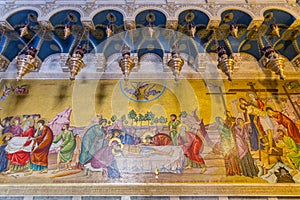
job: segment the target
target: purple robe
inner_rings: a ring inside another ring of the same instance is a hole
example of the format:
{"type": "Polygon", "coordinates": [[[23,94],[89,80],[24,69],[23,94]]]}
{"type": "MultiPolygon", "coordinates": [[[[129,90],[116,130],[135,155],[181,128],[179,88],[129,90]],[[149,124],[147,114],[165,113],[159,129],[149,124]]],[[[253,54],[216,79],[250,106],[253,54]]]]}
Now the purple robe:
{"type": "Polygon", "coordinates": [[[106,168],[111,165],[113,161],[112,146],[106,146],[102,148],[95,153],[94,156],[91,161],[91,166],[94,168],[106,168]]]}
{"type": "Polygon", "coordinates": [[[236,138],[236,144],[240,160],[241,159],[247,154],[248,150],[249,152],[248,147],[247,138],[249,138],[249,132],[247,124],[242,127],[239,126],[241,125],[237,125],[234,127],[234,131],[236,138]]]}
{"type": "Polygon", "coordinates": [[[9,128],[8,132],[12,133],[13,135],[13,137],[18,136],[23,132],[22,127],[21,129],[21,125],[13,125],[9,128]]]}

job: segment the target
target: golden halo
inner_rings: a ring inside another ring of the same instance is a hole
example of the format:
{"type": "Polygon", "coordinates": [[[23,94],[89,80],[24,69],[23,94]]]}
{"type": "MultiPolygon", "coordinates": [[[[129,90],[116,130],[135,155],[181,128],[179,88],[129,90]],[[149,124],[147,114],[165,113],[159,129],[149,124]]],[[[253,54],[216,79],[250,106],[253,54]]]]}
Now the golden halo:
{"type": "Polygon", "coordinates": [[[36,119],[38,120],[34,122],[35,124],[33,125],[37,126],[37,122],[41,120],[44,120],[45,122],[44,126],[45,125],[48,126],[48,122],[49,123],[47,119],[45,118],[38,118],[40,119],[36,119]]]}
{"type": "Polygon", "coordinates": [[[152,137],[155,135],[151,132],[145,132],[141,138],[142,142],[142,143],[146,143],[146,137],[148,136],[152,137]]]}
{"type": "Polygon", "coordinates": [[[20,115],[16,115],[18,116],[14,116],[10,121],[10,125],[11,123],[12,125],[17,118],[19,122],[19,124],[21,124],[22,118],[20,115]]]}
{"type": "Polygon", "coordinates": [[[8,137],[12,138],[13,136],[13,134],[9,132],[6,133],[1,136],[0,137],[0,145],[1,145],[5,144],[3,143],[4,141],[2,140],[6,137],[8,137]]]}
{"type": "Polygon", "coordinates": [[[122,149],[124,145],[122,143],[120,139],[115,137],[115,138],[110,139],[109,144],[109,146],[112,146],[112,143],[115,141],[119,142],[118,143],[118,145],[119,143],[122,149]]]}
{"type": "Polygon", "coordinates": [[[178,128],[176,128],[178,133],[180,133],[182,128],[184,127],[185,128],[185,132],[188,132],[189,128],[186,124],[182,124],[181,122],[181,124],[176,127],[178,128]]]}
{"type": "Polygon", "coordinates": [[[33,126],[34,124],[34,120],[31,118],[29,118],[27,119],[21,123],[22,128],[23,128],[25,124],[29,121],[30,122],[29,126],[33,126]]]}

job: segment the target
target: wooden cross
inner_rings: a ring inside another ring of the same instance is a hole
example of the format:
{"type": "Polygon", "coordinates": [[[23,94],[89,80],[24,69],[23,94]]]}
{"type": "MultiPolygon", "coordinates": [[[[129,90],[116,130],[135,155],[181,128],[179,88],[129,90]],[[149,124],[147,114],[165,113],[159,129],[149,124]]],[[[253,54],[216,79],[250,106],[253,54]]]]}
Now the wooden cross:
{"type": "Polygon", "coordinates": [[[298,118],[299,119],[300,119],[300,115],[293,102],[291,98],[292,95],[300,95],[299,91],[298,93],[289,93],[286,87],[287,86],[282,86],[284,90],[284,93],[272,93],[272,95],[283,95],[287,96],[287,97],[293,108],[298,118]]]}
{"type": "Polygon", "coordinates": [[[237,94],[234,92],[223,92],[221,87],[219,86],[215,86],[216,89],[217,87],[218,92],[206,93],[206,95],[220,95],[221,97],[223,106],[225,111],[227,110],[226,101],[224,97],[224,95],[233,95],[237,94]]]}
{"type": "Polygon", "coordinates": [[[248,82],[247,85],[250,86],[250,89],[229,89],[229,92],[255,92],[253,93],[257,94],[257,92],[274,92],[272,93],[278,92],[278,89],[257,89],[253,86],[256,84],[252,82],[248,82]]]}

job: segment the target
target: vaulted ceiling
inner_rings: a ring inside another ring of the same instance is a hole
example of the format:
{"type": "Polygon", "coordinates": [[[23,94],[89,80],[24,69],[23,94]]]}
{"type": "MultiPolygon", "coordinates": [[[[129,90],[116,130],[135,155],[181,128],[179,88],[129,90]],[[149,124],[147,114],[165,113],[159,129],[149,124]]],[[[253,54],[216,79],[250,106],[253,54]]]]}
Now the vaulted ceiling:
{"type": "Polygon", "coordinates": [[[244,52],[250,54],[258,60],[262,57],[261,50],[264,46],[271,46],[290,61],[294,59],[300,52],[299,48],[300,40],[298,26],[295,26],[296,16],[284,10],[270,8],[264,11],[263,16],[263,21],[259,24],[253,27],[254,16],[249,14],[246,10],[232,9],[226,9],[221,13],[217,22],[212,28],[209,23],[213,20],[205,12],[195,9],[187,9],[182,11],[178,16],[178,25],[173,29],[166,29],[168,20],[166,15],[161,11],[153,9],[146,9],[136,14],[134,19],[136,28],[134,32],[127,32],[124,23],[124,17],[121,12],[113,9],[109,9],[95,13],[90,20],[94,26],[85,28],[81,15],[78,11],[70,9],[63,10],[53,14],[49,17],[48,21],[52,28],[44,28],[38,20],[40,17],[36,11],[29,9],[20,10],[13,13],[5,19],[11,29],[3,27],[0,29],[1,33],[0,53],[11,62],[14,58],[25,50],[27,46],[32,46],[38,49],[38,57],[42,62],[50,55],[58,53],[72,53],[79,44],[85,47],[85,53],[103,53],[106,58],[116,53],[120,53],[121,46],[126,43],[130,45],[133,53],[137,53],[139,57],[147,53],[154,53],[163,59],[163,54],[169,52],[174,43],[178,45],[180,52],[188,54],[195,58],[198,53],[211,52],[215,53],[218,46],[224,46],[228,53],[237,53],[244,52]],[[22,37],[20,35],[20,28],[27,24],[29,25],[29,34],[22,37]],[[238,26],[238,36],[234,38],[230,32],[230,26],[234,24],[238,26]],[[279,36],[275,35],[270,28],[270,24],[276,24],[279,28],[280,32],[279,36]],[[64,29],[66,25],[71,25],[71,35],[65,39],[64,35],[64,29]],[[107,26],[111,26],[114,33],[114,37],[108,38],[106,31],[107,26]],[[142,28],[153,26],[155,31],[153,37],[150,37],[147,29],[142,28]],[[196,26],[196,32],[193,38],[189,31],[191,26],[196,26]],[[185,37],[177,33],[183,33],[185,37]]]}

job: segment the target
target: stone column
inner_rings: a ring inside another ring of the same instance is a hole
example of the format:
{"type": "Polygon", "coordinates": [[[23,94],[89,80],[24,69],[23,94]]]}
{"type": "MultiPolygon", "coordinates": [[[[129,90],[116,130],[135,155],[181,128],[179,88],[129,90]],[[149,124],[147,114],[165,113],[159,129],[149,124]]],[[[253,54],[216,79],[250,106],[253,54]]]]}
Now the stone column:
{"type": "Polygon", "coordinates": [[[63,72],[69,72],[69,68],[67,64],[67,61],[69,57],[69,54],[67,53],[61,53],[60,58],[60,64],[63,72]]]}
{"type": "Polygon", "coordinates": [[[237,71],[240,67],[242,62],[242,58],[240,54],[241,53],[233,53],[232,55],[234,59],[235,63],[234,64],[234,71],[237,71]]]}
{"type": "Polygon", "coordinates": [[[171,59],[171,53],[164,53],[163,60],[163,72],[170,72],[171,71],[168,65],[167,65],[169,60],[171,59]]]}
{"type": "Polygon", "coordinates": [[[95,60],[94,58],[95,62],[96,70],[98,72],[103,72],[105,71],[107,66],[106,59],[103,53],[98,53],[95,56],[95,60]]]}
{"type": "Polygon", "coordinates": [[[196,59],[196,65],[194,65],[196,71],[199,72],[204,72],[206,70],[208,57],[207,58],[207,53],[199,53],[196,59]]]}

